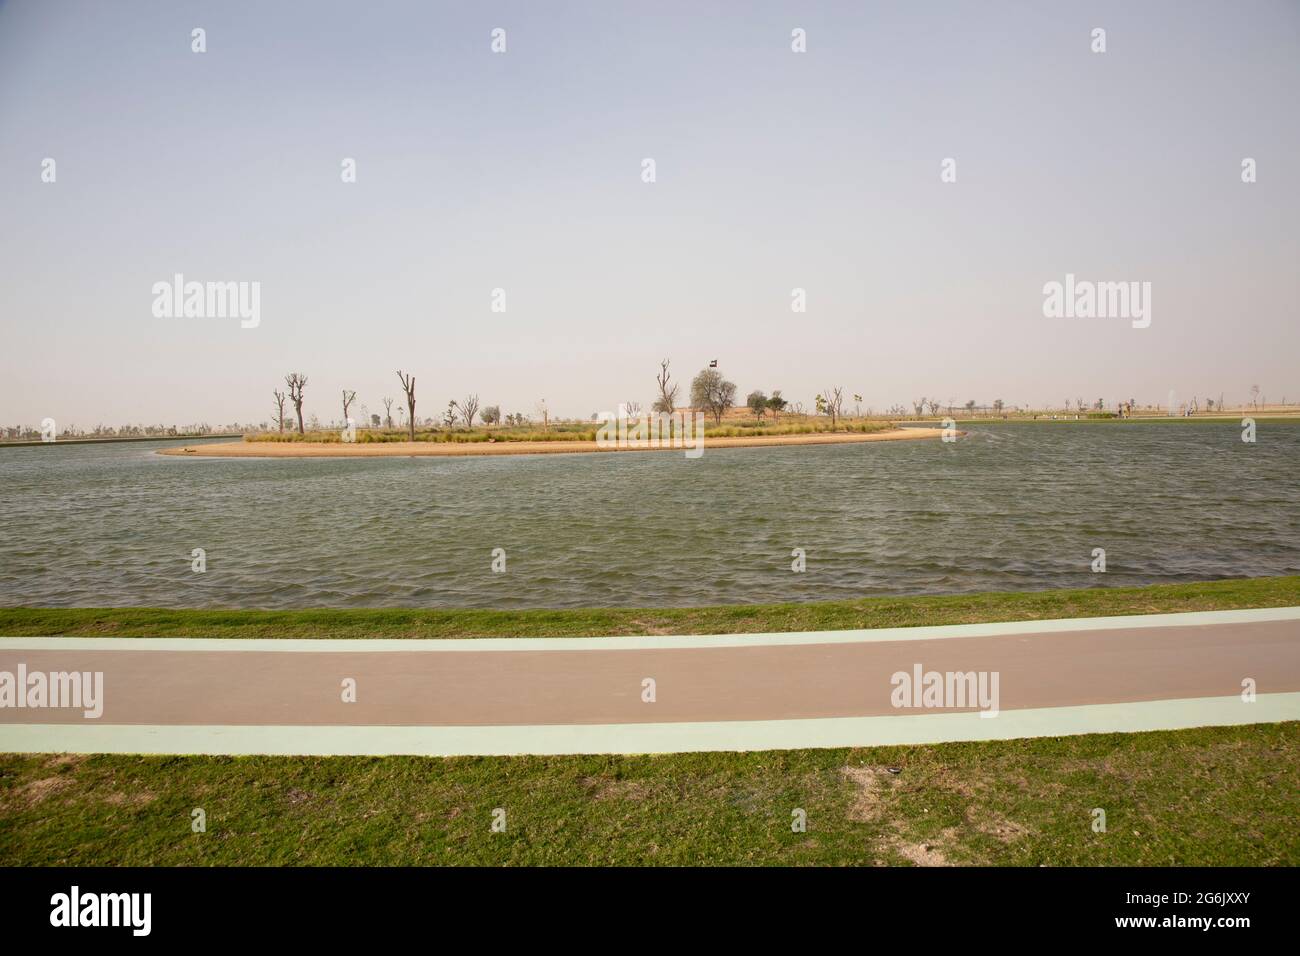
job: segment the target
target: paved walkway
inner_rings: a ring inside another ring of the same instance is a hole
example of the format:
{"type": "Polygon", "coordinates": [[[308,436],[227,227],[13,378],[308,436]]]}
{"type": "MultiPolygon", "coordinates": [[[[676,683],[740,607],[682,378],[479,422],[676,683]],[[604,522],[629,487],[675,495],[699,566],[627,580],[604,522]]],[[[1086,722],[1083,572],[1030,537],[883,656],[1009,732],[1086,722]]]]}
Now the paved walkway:
{"type": "Polygon", "coordinates": [[[693,637],[406,641],[0,638],[0,673],[102,672],[102,715],[88,720],[83,708],[0,708],[0,751],[83,751],[327,753],[534,753],[748,749],[990,738],[1300,719],[1300,608],[867,631],[693,637]],[[925,698],[926,679],[942,683],[946,696],[925,698]],[[1242,701],[1243,681],[1254,680],[1257,700],[1242,701]]]}

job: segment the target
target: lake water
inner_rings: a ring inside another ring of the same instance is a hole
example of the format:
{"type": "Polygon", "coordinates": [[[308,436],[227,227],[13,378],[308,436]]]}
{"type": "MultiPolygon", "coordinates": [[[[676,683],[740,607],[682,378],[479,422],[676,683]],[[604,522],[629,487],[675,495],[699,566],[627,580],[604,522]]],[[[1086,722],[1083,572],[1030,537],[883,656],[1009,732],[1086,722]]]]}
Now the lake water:
{"type": "Polygon", "coordinates": [[[552,455],[484,458],[241,460],[164,458],[153,443],[0,448],[0,604],[46,606],[291,607],[485,607],[674,606],[1119,585],[1300,573],[1300,423],[1260,424],[1257,444],[1242,443],[1239,424],[979,424],[960,442],[914,441],[832,446],[712,450],[693,461],[678,453],[552,455]],[[1091,572],[1092,550],[1106,549],[1107,573],[1091,572]],[[206,549],[207,572],[191,571],[193,548],[206,549]],[[806,572],[791,572],[793,548],[806,550],[806,572]],[[490,570],[495,548],[506,551],[506,573],[490,570]]]}

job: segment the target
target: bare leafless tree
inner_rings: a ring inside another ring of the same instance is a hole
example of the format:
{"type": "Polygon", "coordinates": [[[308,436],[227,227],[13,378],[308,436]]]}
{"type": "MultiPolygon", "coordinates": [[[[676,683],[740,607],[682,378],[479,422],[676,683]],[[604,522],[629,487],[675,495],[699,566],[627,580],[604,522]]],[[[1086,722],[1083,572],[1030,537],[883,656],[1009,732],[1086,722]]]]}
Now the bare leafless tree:
{"type": "Polygon", "coordinates": [[[937,415],[940,407],[940,402],[936,399],[929,399],[928,404],[931,416],[937,415]]]}
{"type": "Polygon", "coordinates": [[[302,409],[303,399],[303,391],[308,380],[306,376],[301,373],[294,372],[287,375],[285,380],[289,390],[289,397],[295,409],[297,418],[299,435],[304,433],[302,409]]]}
{"type": "Polygon", "coordinates": [[[480,403],[477,394],[471,394],[464,399],[458,404],[462,419],[467,427],[472,427],[474,419],[478,411],[480,403]]]}
{"type": "Polygon", "coordinates": [[[843,403],[842,386],[836,386],[826,390],[823,397],[825,412],[831,419],[831,426],[832,430],[836,429],[838,420],[841,416],[843,403]]]}
{"type": "Polygon", "coordinates": [[[652,411],[669,414],[674,413],[680,385],[671,382],[671,378],[669,370],[670,360],[665,359],[661,361],[661,370],[656,379],[660,396],[652,405],[652,411]]]}
{"type": "Polygon", "coordinates": [[[284,415],[285,405],[287,398],[286,394],[277,389],[273,393],[277,410],[277,417],[279,433],[283,434],[284,428],[284,415]]]}
{"type": "Polygon", "coordinates": [[[407,375],[398,369],[397,375],[405,393],[409,410],[408,427],[409,441],[415,442],[415,416],[416,398],[415,391],[416,381],[414,375],[407,375]]]}
{"type": "Polygon", "coordinates": [[[385,428],[393,428],[392,410],[393,398],[386,397],[382,400],[386,410],[385,415],[385,428]]]}
{"type": "Polygon", "coordinates": [[[355,402],[356,395],[355,391],[344,389],[342,391],[342,399],[343,421],[345,427],[348,423],[350,406],[355,402]]]}

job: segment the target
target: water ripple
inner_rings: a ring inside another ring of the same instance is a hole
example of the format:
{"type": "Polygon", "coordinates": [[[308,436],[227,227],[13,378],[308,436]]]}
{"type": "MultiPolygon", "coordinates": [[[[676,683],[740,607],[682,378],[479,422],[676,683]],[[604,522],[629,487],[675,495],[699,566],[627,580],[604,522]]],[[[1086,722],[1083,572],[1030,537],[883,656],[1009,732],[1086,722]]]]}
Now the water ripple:
{"type": "Polygon", "coordinates": [[[1261,425],[1258,444],[1244,445],[1236,424],[979,425],[957,445],[923,442],[711,451],[695,462],[675,454],[426,459],[260,461],[163,458],[153,444],[0,449],[5,534],[0,539],[0,603],[8,605],[218,607],[487,607],[676,606],[1133,584],[1300,572],[1300,423],[1261,425]],[[207,573],[190,571],[190,551],[207,550],[207,573]],[[1089,570],[1095,546],[1107,551],[1106,575],[1089,570]],[[807,572],[790,571],[795,547],[806,551],[807,572]],[[490,571],[495,547],[506,551],[506,573],[490,571]]]}

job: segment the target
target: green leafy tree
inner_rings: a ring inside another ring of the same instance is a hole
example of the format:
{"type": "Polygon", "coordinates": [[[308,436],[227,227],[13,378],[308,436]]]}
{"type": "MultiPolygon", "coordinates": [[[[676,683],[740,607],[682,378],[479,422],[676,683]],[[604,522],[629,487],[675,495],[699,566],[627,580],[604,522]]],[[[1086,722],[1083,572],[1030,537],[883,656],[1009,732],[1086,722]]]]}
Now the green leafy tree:
{"type": "Polygon", "coordinates": [[[779,415],[788,407],[788,402],[782,396],[780,390],[774,390],[772,394],[767,400],[767,407],[773,412],[774,420],[779,423],[779,415]]]}
{"type": "Polygon", "coordinates": [[[725,379],[719,370],[712,368],[705,368],[695,377],[691,385],[691,399],[693,407],[700,409],[712,415],[716,424],[720,423],[723,414],[733,406],[736,390],[735,384],[725,379]]]}

